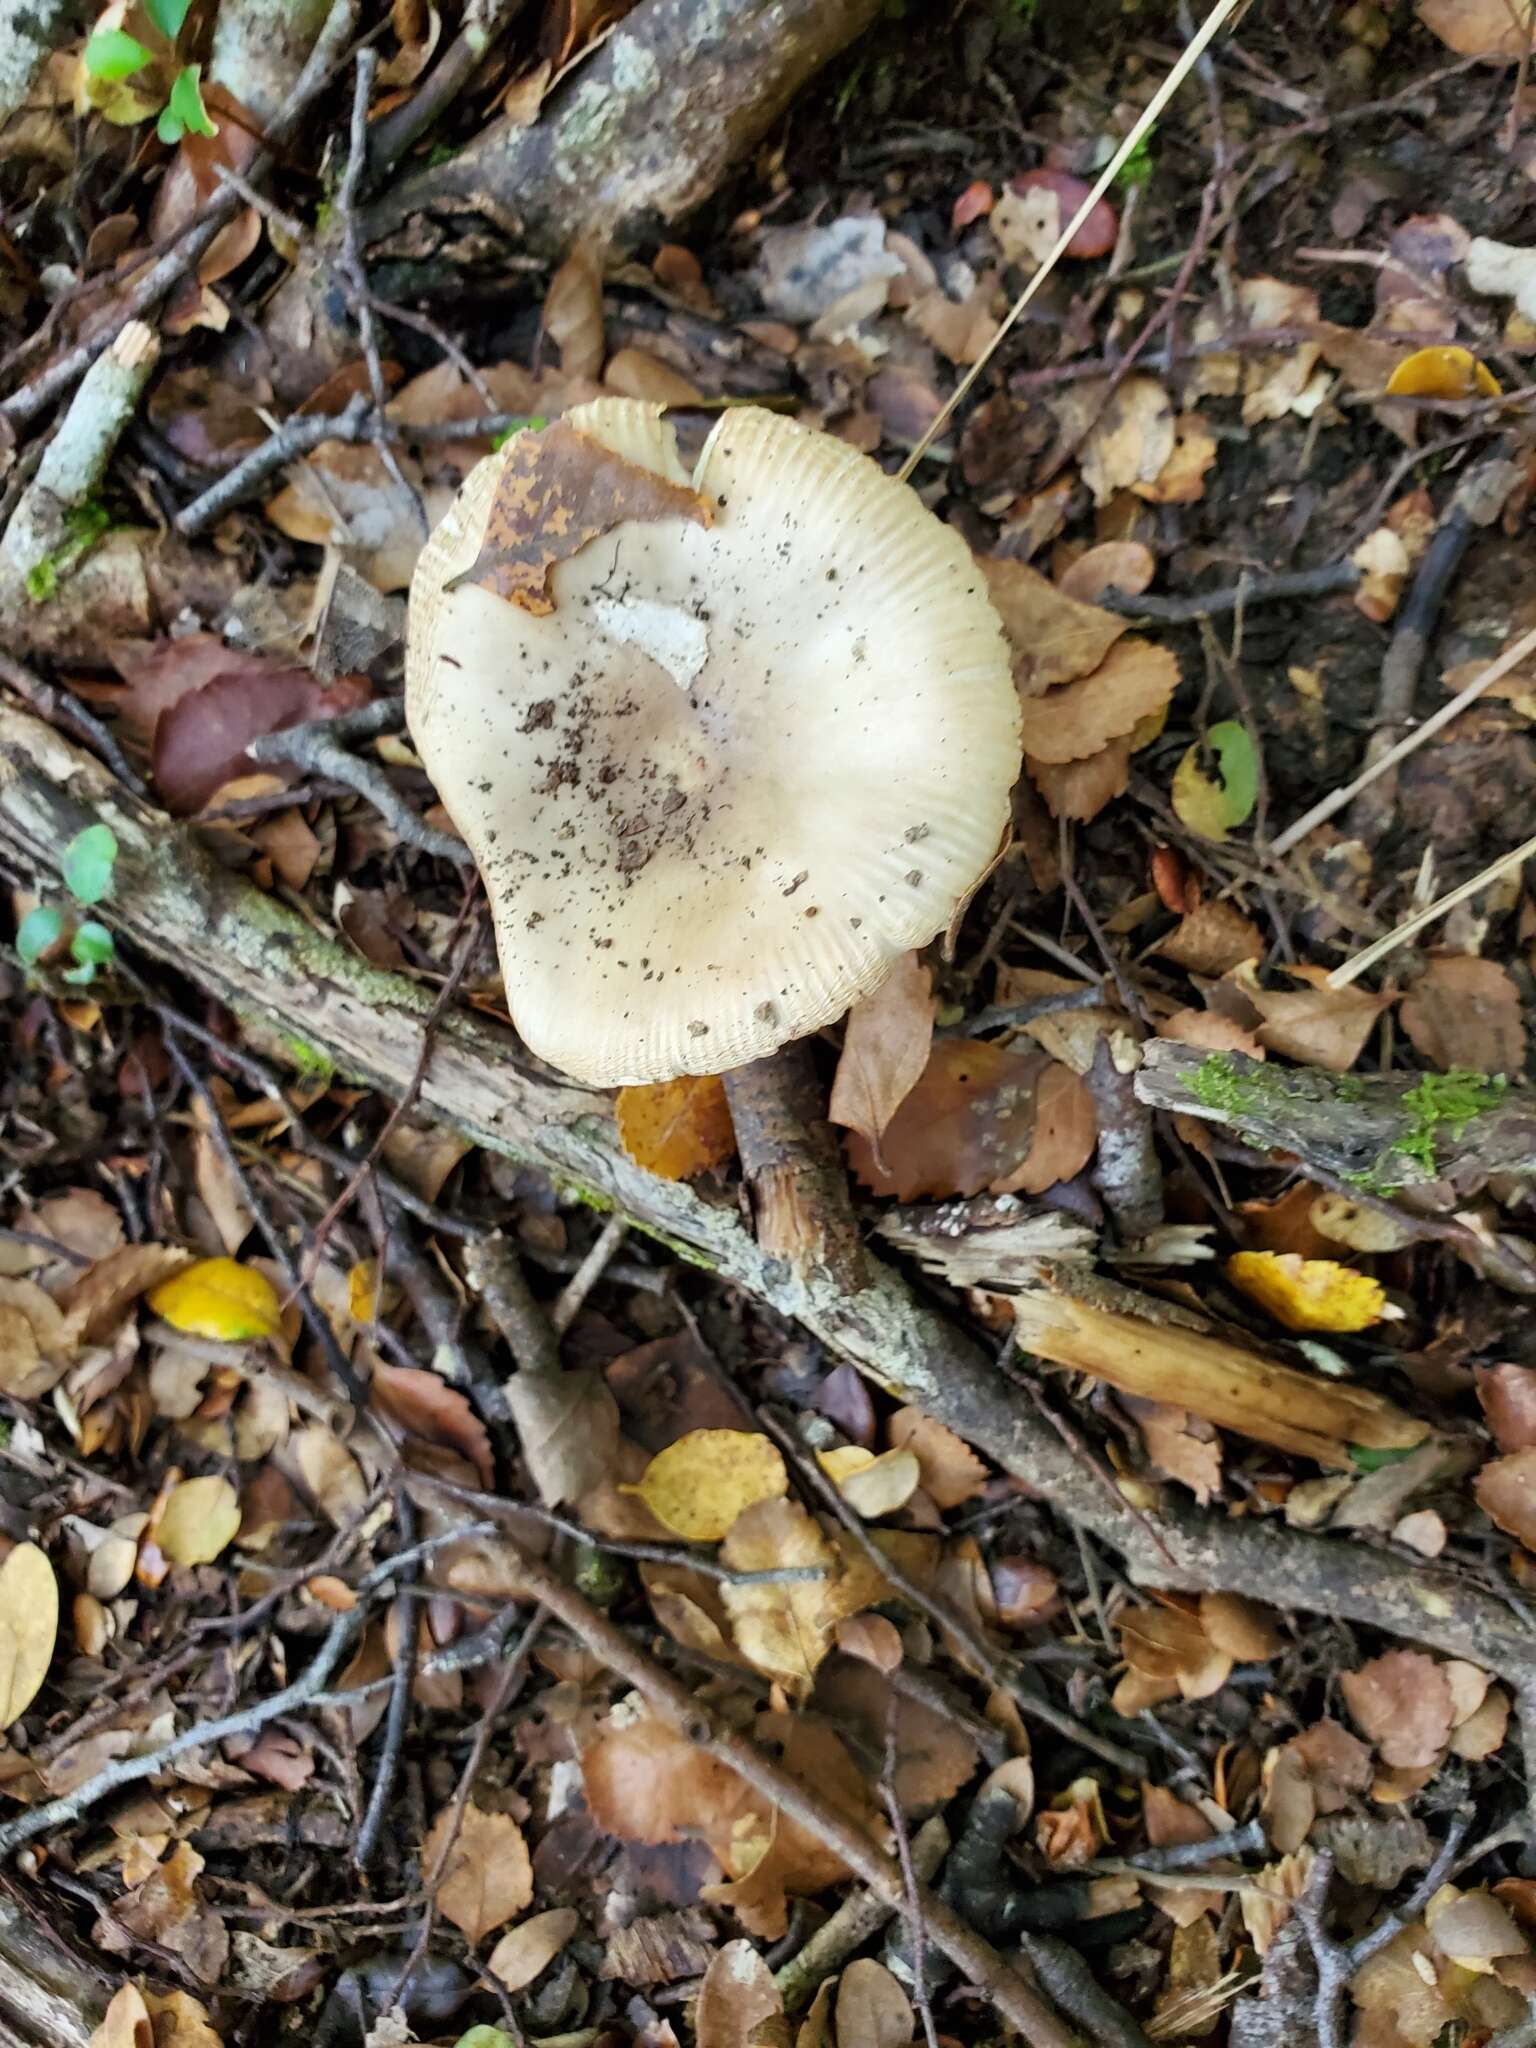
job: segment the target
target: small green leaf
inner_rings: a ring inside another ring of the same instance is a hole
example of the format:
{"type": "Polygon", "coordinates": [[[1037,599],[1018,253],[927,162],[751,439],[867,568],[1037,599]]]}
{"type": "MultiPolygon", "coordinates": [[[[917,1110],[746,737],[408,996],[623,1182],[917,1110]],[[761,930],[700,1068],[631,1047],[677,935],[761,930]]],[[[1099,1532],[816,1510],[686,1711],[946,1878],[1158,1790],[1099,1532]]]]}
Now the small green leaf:
{"type": "Polygon", "coordinates": [[[97,824],[86,828],[75,837],[65,849],[61,865],[65,885],[76,900],[84,904],[92,904],[102,900],[110,893],[117,848],[115,836],[106,824],[97,824]]]}
{"type": "Polygon", "coordinates": [[[501,2028],[485,2023],[473,2027],[460,2038],[455,2048],[516,2048],[513,2037],[501,2028]]]}
{"type": "Polygon", "coordinates": [[[1415,1454],[1416,1447],[1392,1449],[1374,1449],[1352,1444],[1348,1447],[1353,1461],[1362,1471],[1371,1472],[1401,1462],[1415,1454]]]}
{"type": "Polygon", "coordinates": [[[110,962],[114,955],[115,943],[113,933],[97,920],[86,919],[80,924],[73,935],[70,948],[73,959],[80,965],[101,965],[110,962]]]}
{"type": "Polygon", "coordinates": [[[168,41],[174,43],[179,35],[190,7],[190,0],[144,0],[145,11],[153,24],[168,41]]]}
{"type": "Polygon", "coordinates": [[[86,986],[94,981],[97,970],[95,962],[87,962],[75,967],[63,970],[62,978],[65,982],[78,986],[86,986]]]}
{"type": "Polygon", "coordinates": [[[1250,734],[1245,726],[1235,721],[1225,721],[1212,727],[1207,734],[1208,743],[1216,754],[1227,801],[1227,824],[1233,827],[1240,826],[1250,817],[1257,799],[1258,775],[1257,755],[1250,734]]]}
{"type": "Polygon", "coordinates": [[[38,905],[28,912],[19,925],[16,936],[16,951],[23,965],[30,967],[58,941],[64,921],[59,910],[50,906],[38,905]]]}
{"type": "Polygon", "coordinates": [[[97,29],[87,41],[84,52],[84,66],[90,75],[108,81],[117,81],[130,76],[153,61],[152,52],[136,38],[120,28],[97,29]]]}
{"type": "Polygon", "coordinates": [[[539,432],[549,424],[546,416],[532,415],[507,425],[492,437],[492,450],[499,450],[508,441],[524,431],[539,432]]]}
{"type": "Polygon", "coordinates": [[[173,145],[187,132],[211,137],[219,131],[204,107],[200,89],[200,65],[188,65],[179,72],[172,86],[166,107],[162,111],[157,124],[157,132],[163,141],[173,145]]]}

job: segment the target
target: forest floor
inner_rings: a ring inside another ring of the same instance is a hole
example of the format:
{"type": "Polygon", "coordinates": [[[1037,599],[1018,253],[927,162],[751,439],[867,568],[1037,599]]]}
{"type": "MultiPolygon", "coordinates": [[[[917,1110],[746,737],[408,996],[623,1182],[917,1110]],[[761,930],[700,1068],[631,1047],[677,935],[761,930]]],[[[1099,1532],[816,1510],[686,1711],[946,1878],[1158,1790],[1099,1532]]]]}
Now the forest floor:
{"type": "MultiPolygon", "coordinates": [[[[428,0],[355,24],[342,0],[283,45],[249,1],[134,0],[59,47],[0,133],[0,1547],[0,2048],[376,2048],[411,2040],[468,2048],[902,2048],[910,2041],[1477,2048],[1536,2042],[1536,1217],[1536,1099],[1524,1089],[1536,908],[1521,862],[1536,794],[1536,101],[1527,0],[1255,1],[1218,39],[1010,332],[1000,322],[1199,24],[1179,8],[898,0],[820,69],[702,202],[663,224],[624,219],[622,159],[586,217],[539,225],[466,143],[553,126],[591,71],[683,2],[484,8],[485,56],[428,0]],[[533,1062],[513,1036],[482,889],[402,723],[404,593],[425,534],[492,442],[606,394],[664,401],[690,456],[727,403],[771,405],[898,470],[981,559],[1012,650],[1025,727],[1012,842],[951,933],[810,1045],[808,1141],[839,1148],[815,1198],[867,1265],[806,1275],[753,1242],[763,1192],[715,1078],[597,1097],[533,1062]]],[[[686,123],[651,153],[708,152],[686,123]]]]}

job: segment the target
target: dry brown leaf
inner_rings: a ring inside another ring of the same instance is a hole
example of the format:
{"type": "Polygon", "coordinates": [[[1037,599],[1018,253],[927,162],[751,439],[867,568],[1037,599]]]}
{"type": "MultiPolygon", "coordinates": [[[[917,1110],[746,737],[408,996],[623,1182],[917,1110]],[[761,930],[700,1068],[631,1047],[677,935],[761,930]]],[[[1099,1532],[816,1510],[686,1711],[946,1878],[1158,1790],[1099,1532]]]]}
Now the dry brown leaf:
{"type": "Polygon", "coordinates": [[[1272,1843],[1284,1853],[1300,1848],[1317,1816],[1335,1814],[1349,1805],[1352,1797],[1366,1791],[1372,1783],[1374,1766],[1369,1748],[1340,1724],[1326,1717],[1266,1756],[1264,1766],[1263,1817],[1272,1843]]]}
{"type": "Polygon", "coordinates": [[[554,567],[621,523],[684,518],[707,528],[713,521],[713,505],[699,493],[613,453],[600,442],[559,420],[538,432],[523,432],[512,442],[491,503],[481,552],[473,564],[445,588],[471,583],[535,615],[546,615],[555,609],[549,581],[554,567]]]}
{"type": "MultiPolygon", "coordinates": [[[[817,1682],[814,1705],[839,1727],[851,1731],[864,1752],[872,1758],[884,1755],[888,1730],[894,1730],[895,1791],[903,1813],[915,1814],[945,1806],[975,1774],[979,1753],[974,1739],[952,1718],[909,1697],[894,1694],[887,1675],[871,1663],[840,1656],[823,1666],[817,1682]]],[[[861,1615],[860,1622],[880,1619],[861,1615]]]]}
{"type": "Polygon", "coordinates": [[[1198,502],[1204,495],[1206,474],[1217,460],[1218,445],[1203,416],[1196,411],[1180,415],[1175,422],[1175,440],[1172,454],[1154,479],[1130,486],[1136,497],[1156,504],[1182,504],[1198,502]]]}
{"type": "Polygon", "coordinates": [[[194,1261],[190,1254],[179,1248],[154,1244],[128,1244],[85,1269],[64,1299],[67,1334],[71,1344],[98,1342],[113,1333],[131,1303],[194,1261]]]}
{"type": "Polygon", "coordinates": [[[1267,1954],[1277,1934],[1291,1916],[1292,1904],[1305,1890],[1316,1859],[1311,1848],[1304,1846],[1261,1869],[1254,1884],[1243,1889],[1239,1895],[1244,1923],[1260,1956],[1267,1954]]]}
{"type": "Polygon", "coordinates": [[[926,1070],[931,1046],[936,1005],[930,972],[917,952],[904,955],[881,986],[858,1002],[849,1013],[827,1114],[832,1122],[859,1132],[870,1143],[876,1163],[883,1166],[881,1138],[893,1115],[926,1070]]]}
{"type": "Polygon", "coordinates": [[[619,1136],[627,1154],[646,1170],[670,1180],[689,1180],[735,1156],[736,1139],[723,1082],[717,1076],[687,1076],[661,1083],[621,1087],[614,1106],[619,1136]]]}
{"type": "Polygon", "coordinates": [[[1266,1048],[1304,1063],[1317,1065],[1340,1073],[1352,1068],[1381,1015],[1395,1000],[1391,995],[1378,995],[1354,985],[1337,989],[1316,985],[1293,991],[1249,990],[1250,998],[1264,1020],[1256,1035],[1266,1048]]]}
{"type": "Polygon", "coordinates": [[[1110,801],[1124,793],[1128,784],[1132,745],[1131,737],[1110,741],[1102,750],[1088,759],[1057,766],[1026,754],[1024,763],[1032,780],[1053,817],[1089,823],[1110,801]]]}
{"type": "Polygon", "coordinates": [[[945,1425],[911,1405],[896,1411],[887,1425],[892,1446],[908,1449],[916,1455],[924,1490],[941,1510],[951,1510],[979,1496],[988,1482],[988,1468],[963,1440],[945,1425]]]}
{"type": "Polygon", "coordinates": [[[863,1521],[872,1521],[903,1509],[918,1488],[920,1476],[917,1458],[908,1450],[890,1450],[877,1458],[860,1446],[849,1446],[818,1454],[819,1462],[834,1480],[843,1499],[863,1521]]]}
{"type": "Polygon", "coordinates": [[[1092,674],[1038,696],[1025,696],[1022,702],[1022,734],[1024,750],[1031,758],[1057,767],[1095,755],[1110,741],[1130,735],[1141,720],[1164,712],[1179,682],[1179,667],[1172,651],[1135,636],[1119,640],[1092,674]]]}
{"type": "Polygon", "coordinates": [[[992,1183],[990,1192],[1038,1194],[1082,1172],[1093,1157],[1099,1140],[1098,1117],[1094,1098],[1084,1081],[1068,1066],[1054,1059],[1042,1070],[1036,1086],[1034,1135],[1027,1156],[1013,1172],[992,1183]]]}
{"type": "Polygon", "coordinates": [[[205,1866],[203,1857],[186,1842],[179,1842],[164,1860],[153,1864],[145,1878],[113,1905],[111,1923],[141,1941],[150,1941],[174,1954],[205,1985],[220,1983],[228,1961],[229,1937],[222,1919],[201,1894],[198,1882],[205,1866]]]}
{"type": "Polygon", "coordinates": [[[1017,1555],[1007,1555],[992,1559],[989,1571],[991,1602],[987,1617],[1008,1628],[1028,1628],[1050,1619],[1061,1606],[1059,1583],[1053,1571],[1030,1558],[1017,1555]]]}
{"type": "Polygon", "coordinates": [[[727,1845],[734,1820],[751,1802],[752,1794],[741,1778],[666,1723],[647,1716],[617,1727],[609,1726],[581,1752],[581,1765],[588,1809],[598,1827],[621,1839],[657,1846],[697,1837],[727,1845]]]}
{"type": "Polygon", "coordinates": [[[696,2048],[787,2048],[790,2033],[779,1993],[767,1963],[749,1940],[737,1939],[725,1943],[713,1956],[701,1982],[693,2020],[696,2048]]]}
{"type": "Polygon", "coordinates": [[[1483,1510],[1498,1527],[1532,1550],[1536,1550],[1536,1448],[1526,1448],[1491,1461],[1480,1470],[1474,1483],[1475,1496],[1483,1510]]]}
{"type": "Polygon", "coordinates": [[[1511,63],[1522,57],[1529,48],[1531,0],[1417,0],[1416,12],[1426,27],[1457,55],[1497,63],[1511,63]]]}
{"type": "Polygon", "coordinates": [[[1150,549],[1140,541],[1106,541],[1087,549],[1057,578],[1057,587],[1064,594],[1080,602],[1094,604],[1106,590],[1115,590],[1127,596],[1139,595],[1148,588],[1155,574],[1156,560],[1150,549]]]}
{"type": "Polygon", "coordinates": [[[89,2048],[155,2048],[153,2024],[144,1997],[135,1985],[125,1982],[114,1994],[100,2023],[91,2036],[89,2048]]]}
{"type": "Polygon", "coordinates": [[[0,1729],[8,1729],[26,1712],[46,1678],[56,1644],[59,1616],[58,1586],[54,1571],[45,1553],[34,1543],[22,1543],[13,1548],[0,1566],[0,1729]]]}
{"type": "Polygon", "coordinates": [[[241,1522],[240,1500],[233,1486],[223,1477],[211,1476],[181,1481],[170,1491],[157,1518],[151,1523],[150,1538],[172,1563],[188,1567],[211,1562],[223,1553],[238,1532],[241,1522]]]}
{"type": "Polygon", "coordinates": [[[1507,1732],[1511,1709],[1510,1696],[1497,1686],[1490,1688],[1477,1707],[1453,1727],[1450,1743],[1452,1753],[1469,1761],[1481,1761],[1494,1754],[1502,1747],[1507,1732]]]}
{"type": "Polygon", "coordinates": [[[909,2048],[913,2039],[914,2013],[911,2003],[891,1972],[872,1958],[858,1958],[844,1969],[839,1984],[836,2009],[836,2048],[909,2048]]]}
{"type": "Polygon", "coordinates": [[[1476,1390],[1491,1433],[1500,1451],[1507,1454],[1536,1447],[1536,1370],[1511,1363],[1502,1363],[1489,1367],[1474,1367],[1476,1390]]]}
{"type": "MultiPolygon", "coordinates": [[[[803,1693],[810,1688],[817,1667],[832,1646],[836,1615],[826,1580],[782,1583],[723,1583],[720,1594],[738,1647],[757,1669],[779,1680],[791,1693],[803,1693]]],[[[741,1513],[720,1548],[720,1561],[733,1571],[752,1572],[795,1566],[816,1566],[835,1576],[836,1556],[817,1524],[799,1501],[765,1498],[741,1513]]]]}
{"type": "MultiPolygon", "coordinates": [[[[1085,439],[1080,452],[1081,474],[1097,505],[1105,505],[1119,490],[1154,485],[1174,455],[1176,442],[1175,417],[1167,392],[1153,377],[1131,375],[1110,396],[1085,439]]],[[[1084,394],[1092,401],[1094,386],[1084,394]]]]}
{"type": "Polygon", "coordinates": [[[1215,1012],[1183,1009],[1164,1017],[1158,1028],[1158,1036],[1214,1052],[1238,1052],[1248,1057],[1263,1060],[1266,1051],[1251,1034],[1239,1024],[1215,1012]]]}
{"type": "Polygon", "coordinates": [[[324,1514],[338,1527],[363,1511],[368,1497],[368,1486],[356,1458],[334,1433],[318,1423],[291,1435],[286,1449],[303,1484],[324,1514]]]}
{"type": "Polygon", "coordinates": [[[1178,966],[1200,976],[1219,977],[1248,960],[1259,960],[1266,946],[1258,926],[1228,900],[1213,897],[1183,916],[1175,930],[1155,945],[1153,951],[1178,966]]]}
{"type": "Polygon", "coordinates": [[[600,378],[606,351],[603,324],[602,243],[583,236],[552,276],[544,303],[542,322],[545,333],[559,345],[561,370],[569,375],[600,378]]]}
{"type": "Polygon", "coordinates": [[[489,1491],[494,1483],[494,1461],[487,1431],[462,1391],[448,1385],[438,1373],[421,1368],[401,1367],[379,1359],[374,1368],[372,1391],[378,1407],[411,1437],[457,1451],[473,1469],[480,1486],[489,1491]]]}
{"type": "Polygon", "coordinates": [[[1493,1074],[1518,1075],[1524,1063],[1526,1038],[1519,993],[1507,970],[1495,961],[1469,956],[1434,955],[1403,997],[1398,1015],[1414,1048],[1444,1072],[1458,1067],[1493,1074]]]}
{"type": "Polygon", "coordinates": [[[419,1196],[429,1202],[436,1202],[449,1175],[473,1147],[461,1134],[443,1125],[427,1125],[404,1119],[396,1123],[384,1141],[383,1156],[387,1166],[419,1196]]]}
{"type": "Polygon", "coordinates": [[[1143,1679],[1168,1688],[1162,1697],[1206,1698],[1221,1688],[1231,1673],[1235,1658],[1210,1640],[1197,1610],[1171,1600],[1166,1605],[1125,1609],[1118,1619],[1122,1650],[1133,1673],[1143,1679]]]}
{"type": "Polygon", "coordinates": [[[1125,1400],[1140,1427],[1149,1459],[1160,1472],[1188,1487],[1203,1507],[1220,1492],[1223,1468],[1222,1449],[1218,1434],[1211,1425],[1177,1407],[1127,1396],[1125,1400]]]}
{"type": "Polygon", "coordinates": [[[704,395],[697,385],[670,364],[637,347],[626,347],[618,350],[609,359],[602,376],[606,390],[644,401],[672,406],[697,406],[704,402],[704,395]]]}
{"type": "Polygon", "coordinates": [[[593,1369],[576,1369],[553,1373],[516,1372],[504,1383],[507,1400],[518,1432],[520,1446],[543,1506],[554,1507],[592,1495],[615,1475],[618,1462],[619,1416],[617,1404],[601,1373],[593,1369]]]}
{"type": "Polygon", "coordinates": [[[941,288],[926,291],[913,301],[905,316],[932,345],[951,362],[964,367],[975,363],[987,354],[998,332],[999,322],[995,309],[998,295],[997,273],[990,269],[981,273],[963,301],[954,301],[941,288]]]}
{"type": "Polygon", "coordinates": [[[900,1633],[892,1622],[880,1615],[863,1613],[840,1620],[835,1631],[836,1646],[843,1654],[869,1664],[883,1673],[893,1672],[902,1662],[904,1650],[900,1633]]]}
{"type": "Polygon", "coordinates": [[[1239,1594],[1226,1591],[1204,1591],[1199,1597],[1199,1618],[1208,1640],[1238,1663],[1265,1661],[1279,1654],[1284,1646],[1284,1641],[1261,1606],[1239,1594]]]}
{"type": "Polygon", "coordinates": [[[526,1989],[564,1949],[578,1929],[580,1916],[572,1907],[553,1909],[536,1915],[513,1928],[498,1941],[485,1966],[507,1991],[515,1993],[526,1989]]]}
{"type": "Polygon", "coordinates": [[[1368,535],[1353,552],[1350,559],[1362,574],[1352,599],[1357,610],[1375,623],[1385,623],[1396,611],[1411,565],[1407,549],[1401,537],[1388,526],[1381,526],[1368,535]]]}
{"type": "Polygon", "coordinates": [[[1025,700],[1059,684],[1069,682],[1098,668],[1114,644],[1127,630],[1127,621],[1096,606],[1076,601],[1022,561],[998,557],[977,558],[987,578],[990,596],[1002,622],[1012,652],[1015,680],[1025,700]]]}
{"type": "Polygon", "coordinates": [[[849,1132],[844,1144],[855,1174],[873,1192],[909,1201],[923,1195],[946,1196],[975,1194],[1006,1178],[1024,1161],[1034,1136],[1034,1086],[1046,1063],[1043,1054],[1017,1054],[988,1041],[941,1037],[933,1043],[925,1070],[887,1124],[882,1142],[884,1166],[878,1165],[868,1141],[858,1132],[849,1132]]]}
{"type": "Polygon", "coordinates": [[[1036,1846],[1050,1863],[1059,1868],[1071,1868],[1091,1860],[1100,1853],[1109,1836],[1099,1783],[1090,1776],[1074,1780],[1046,1809],[1035,1816],[1036,1846]]]}
{"type": "Polygon", "coordinates": [[[64,1377],[76,1346],[68,1319],[53,1300],[35,1281],[23,1278],[0,1278],[0,1390],[18,1400],[32,1400],[46,1394],[64,1377]]]}
{"type": "Polygon", "coordinates": [[[455,1832],[455,1809],[449,1805],[438,1815],[423,1844],[423,1879],[440,1912],[456,1926],[472,1946],[526,1908],[533,1897],[532,1869],[527,1846],[518,1823],[508,1814],[487,1812],[469,1803],[455,1832]]]}
{"type": "Polygon", "coordinates": [[[1422,1651],[1396,1650],[1369,1661],[1357,1671],[1341,1674],[1341,1689],[1355,1724],[1373,1741],[1384,1764],[1411,1770],[1433,1765],[1445,1749],[1451,1731],[1453,1712],[1451,1689],[1442,1667],[1422,1651]]]}

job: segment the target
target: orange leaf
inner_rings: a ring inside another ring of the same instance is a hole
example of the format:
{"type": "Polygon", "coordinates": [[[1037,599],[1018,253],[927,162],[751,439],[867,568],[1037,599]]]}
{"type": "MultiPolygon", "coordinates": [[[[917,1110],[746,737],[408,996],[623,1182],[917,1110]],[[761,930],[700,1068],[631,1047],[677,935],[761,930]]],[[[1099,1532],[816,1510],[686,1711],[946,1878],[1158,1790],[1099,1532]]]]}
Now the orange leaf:
{"type": "Polygon", "coordinates": [[[1450,400],[1500,396],[1502,387],[1490,371],[1466,349],[1458,346],[1434,345],[1415,351],[1395,367],[1385,387],[1389,396],[1417,396],[1450,400]]]}
{"type": "Polygon", "coordinates": [[[881,1163],[880,1144],[889,1121],[925,1071],[932,1041],[935,1004],[930,973],[916,952],[904,955],[880,987],[856,1004],[849,1014],[828,1110],[830,1121],[859,1132],[872,1145],[877,1162],[881,1163]]]}
{"type": "Polygon", "coordinates": [[[688,1180],[731,1159],[736,1149],[736,1141],[723,1082],[716,1076],[687,1076],[670,1081],[619,1089],[615,1111],[620,1138],[628,1155],[646,1170],[670,1180],[688,1180]]]}
{"type": "Polygon", "coordinates": [[[868,1140],[852,1131],[845,1141],[850,1163],[861,1182],[875,1193],[911,1200],[921,1195],[947,1196],[978,1193],[1018,1168],[1033,1139],[1035,1084],[1046,1063],[1044,1054],[1020,1055],[988,1042],[955,1038],[935,1040],[926,1069],[887,1124],[882,1143],[884,1166],[877,1164],[868,1140]]]}
{"type": "Polygon", "coordinates": [[[1025,750],[1033,759],[1059,766],[1096,755],[1110,740],[1128,736],[1142,719],[1164,711],[1179,681],[1178,662],[1170,650],[1136,637],[1119,641],[1092,674],[1040,696],[1023,699],[1022,739],[1025,750]]]}

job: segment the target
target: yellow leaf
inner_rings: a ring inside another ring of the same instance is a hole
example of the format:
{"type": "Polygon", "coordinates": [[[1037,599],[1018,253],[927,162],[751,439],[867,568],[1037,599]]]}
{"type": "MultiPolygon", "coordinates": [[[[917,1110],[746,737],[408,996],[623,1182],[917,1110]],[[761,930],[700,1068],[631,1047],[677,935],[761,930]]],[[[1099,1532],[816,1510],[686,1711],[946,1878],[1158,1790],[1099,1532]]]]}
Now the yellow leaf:
{"type": "Polygon", "coordinates": [[[621,1088],[614,1108],[620,1137],[627,1154],[641,1167],[665,1179],[688,1180],[732,1158],[737,1145],[723,1083],[717,1076],[685,1076],[665,1083],[621,1088]]]}
{"type": "Polygon", "coordinates": [[[377,1306],[377,1260],[370,1258],[355,1262],[347,1273],[348,1313],[353,1321],[366,1325],[374,1322],[377,1306]]]}
{"type": "Polygon", "coordinates": [[[0,1567],[0,1729],[11,1727],[31,1704],[46,1677],[56,1641],[59,1613],[58,1585],[51,1565],[40,1547],[26,1542],[13,1549],[0,1567]]]}
{"type": "Polygon", "coordinates": [[[1290,1330],[1352,1332],[1368,1328],[1383,1319],[1387,1306],[1384,1291],[1377,1280],[1334,1261],[1305,1259],[1296,1254],[1245,1252],[1230,1256],[1226,1265],[1228,1279],[1290,1330]]]}
{"type": "Polygon", "coordinates": [[[1180,821],[1202,837],[1217,843],[1227,839],[1230,807],[1224,787],[1204,772],[1200,765],[1200,748],[1197,742],[1187,750],[1174,775],[1171,790],[1172,805],[1180,821]]]}
{"type": "Polygon", "coordinates": [[[845,1500],[863,1520],[872,1520],[893,1512],[904,1506],[918,1486],[921,1475],[918,1458],[912,1451],[898,1447],[878,1457],[860,1447],[851,1445],[816,1454],[823,1470],[831,1477],[845,1500]]]}
{"type": "Polygon", "coordinates": [[[788,1475],[781,1454],[766,1436],[753,1432],[702,1429],[689,1432],[652,1459],[639,1483],[619,1490],[638,1495],[659,1521],[685,1540],[711,1542],[723,1539],[745,1509],[761,1501],[782,1497],[788,1492],[788,1475]]]}
{"type": "Polygon", "coordinates": [[[280,1330],[280,1304],[274,1285],[259,1271],[226,1257],[203,1260],[175,1274],[153,1289],[147,1297],[151,1309],[178,1330],[223,1341],[276,1337],[280,1330]]]}
{"type": "Polygon", "coordinates": [[[116,1991],[100,2023],[90,2038],[89,2048],[153,2048],[153,2022],[143,1995],[135,1985],[126,1982],[116,1991]]]}
{"type": "Polygon", "coordinates": [[[241,1512],[238,1496],[229,1481],[215,1476],[185,1480],[171,1490],[152,1537],[164,1555],[174,1563],[187,1566],[213,1562],[232,1541],[240,1526],[241,1512]]]}
{"type": "Polygon", "coordinates": [[[1499,396],[1502,387],[1486,366],[1463,347],[1436,344],[1413,352],[1395,367],[1385,387],[1388,396],[1409,395],[1451,400],[1499,396]]]}

